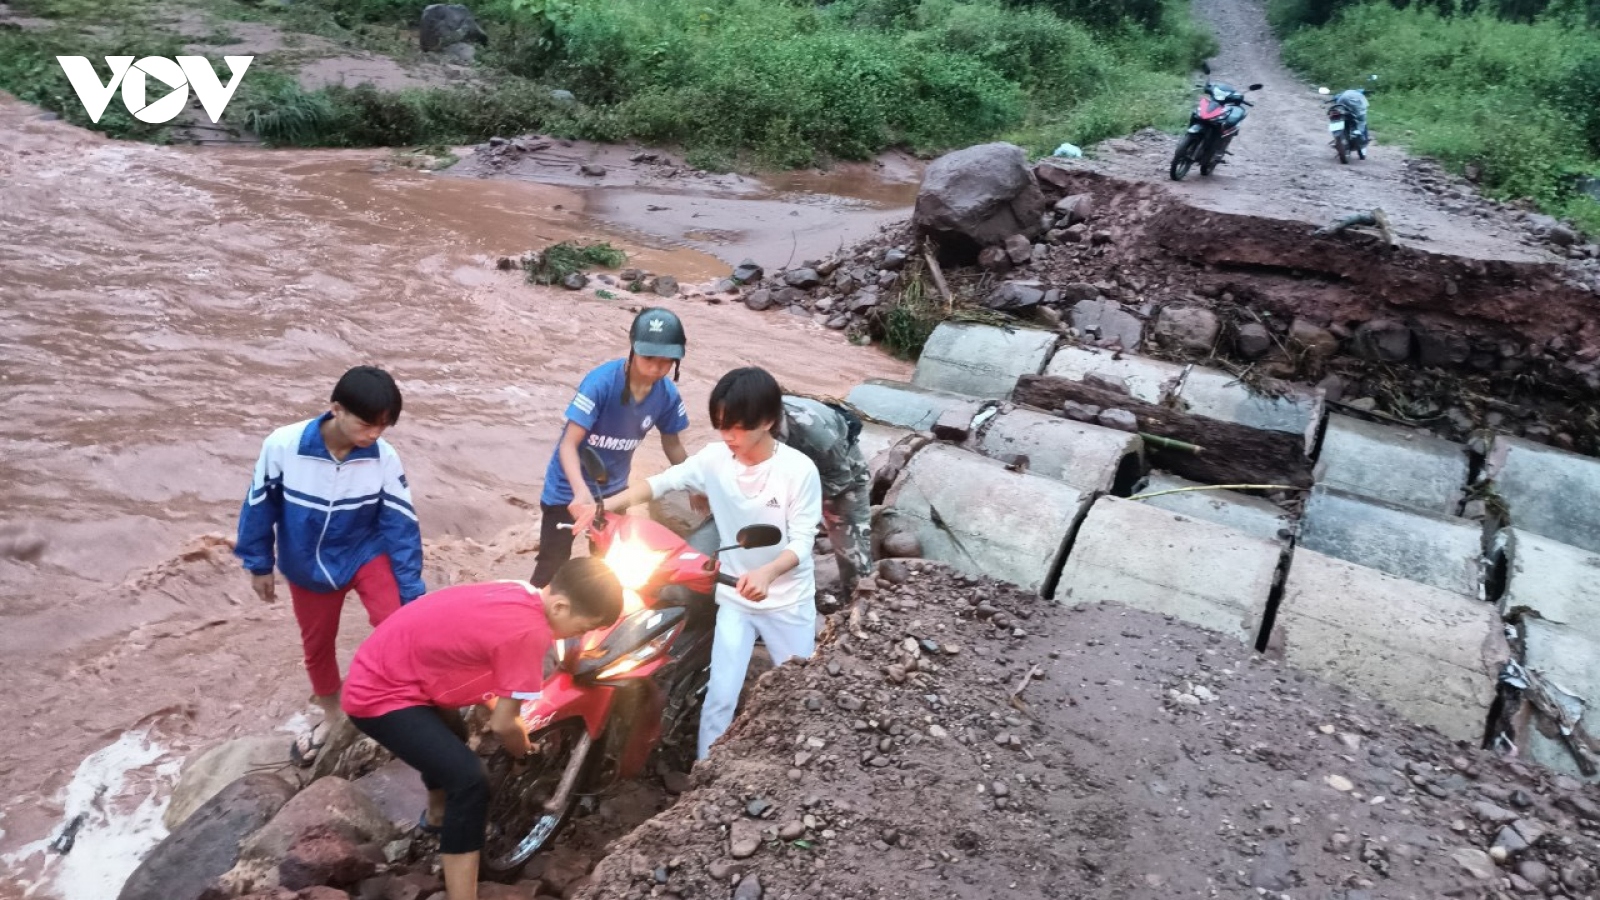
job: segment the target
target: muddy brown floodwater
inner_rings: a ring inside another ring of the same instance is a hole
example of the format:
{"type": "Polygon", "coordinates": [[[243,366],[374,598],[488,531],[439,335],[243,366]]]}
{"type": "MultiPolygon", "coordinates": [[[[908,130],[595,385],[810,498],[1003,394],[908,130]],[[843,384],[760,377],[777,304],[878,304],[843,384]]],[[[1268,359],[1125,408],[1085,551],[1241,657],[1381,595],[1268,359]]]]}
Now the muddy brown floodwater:
{"type": "MultiPolygon", "coordinates": [[[[591,215],[586,194],[565,186],[432,175],[392,165],[387,151],[274,152],[257,149],[180,149],[113,142],[40,117],[37,111],[0,94],[0,574],[0,722],[0,897],[113,897],[149,836],[93,833],[95,822],[159,805],[176,759],[221,739],[285,728],[304,707],[306,688],[289,608],[255,602],[228,543],[259,442],[272,428],[319,412],[336,377],[352,364],[379,363],[394,372],[406,393],[406,415],[389,435],[407,465],[423,526],[429,587],[530,572],[540,478],[571,389],[585,370],[622,352],[625,326],[646,298],[536,289],[494,262],[572,236],[623,243],[634,264],[696,283],[726,274],[726,263],[693,248],[652,249],[591,215]],[[76,812],[90,813],[74,854],[45,854],[43,844],[76,812]]],[[[692,343],[680,386],[696,415],[691,447],[714,438],[699,412],[711,385],[730,366],[763,364],[793,389],[840,394],[866,377],[905,377],[909,367],[799,318],[766,316],[682,299],[661,301],[685,317],[692,343]]],[[[855,241],[876,226],[867,215],[833,226],[832,240],[855,241]]],[[[346,610],[343,659],[367,628],[357,612],[346,610]]],[[[665,465],[654,443],[640,457],[644,474],[665,465]]],[[[807,205],[763,191],[762,203],[807,205]]]]}

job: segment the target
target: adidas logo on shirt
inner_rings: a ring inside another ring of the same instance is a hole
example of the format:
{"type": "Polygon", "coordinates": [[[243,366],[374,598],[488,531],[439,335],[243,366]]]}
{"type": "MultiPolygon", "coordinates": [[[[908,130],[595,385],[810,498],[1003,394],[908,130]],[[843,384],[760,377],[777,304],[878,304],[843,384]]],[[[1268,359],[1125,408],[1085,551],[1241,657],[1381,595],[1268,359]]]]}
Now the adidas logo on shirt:
{"type": "Polygon", "coordinates": [[[781,506],[776,498],[777,497],[770,498],[765,505],[769,508],[778,508],[781,506]]]}

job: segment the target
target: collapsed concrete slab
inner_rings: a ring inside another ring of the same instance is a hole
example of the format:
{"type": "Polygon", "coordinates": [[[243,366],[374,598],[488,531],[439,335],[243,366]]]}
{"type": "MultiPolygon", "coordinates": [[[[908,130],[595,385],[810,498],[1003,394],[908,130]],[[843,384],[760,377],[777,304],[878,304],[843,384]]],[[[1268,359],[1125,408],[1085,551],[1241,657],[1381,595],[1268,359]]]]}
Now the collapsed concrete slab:
{"type": "Polygon", "coordinates": [[[1478,526],[1459,518],[1429,515],[1319,486],[1313,490],[1302,514],[1299,545],[1310,550],[1474,599],[1482,599],[1482,533],[1478,526]]]}
{"type": "Polygon", "coordinates": [[[1101,351],[1075,346],[1064,346],[1058,350],[1048,363],[1043,374],[1078,381],[1096,381],[1110,385],[1120,385],[1127,394],[1146,403],[1161,404],[1176,391],[1184,367],[1175,364],[1119,353],[1101,351]]]}
{"type": "Polygon", "coordinates": [[[1153,473],[1136,485],[1134,495],[1160,494],[1137,500],[1147,505],[1198,520],[1214,523],[1259,539],[1281,542],[1286,539],[1294,524],[1293,519],[1285,510],[1268,500],[1234,491],[1219,490],[1166,473],[1153,473]]]}
{"type": "Polygon", "coordinates": [[[1053,332],[1027,328],[1006,328],[970,323],[944,322],[937,326],[924,346],[912,379],[913,384],[923,388],[960,393],[979,398],[1002,399],[1009,395],[1020,375],[1041,373],[1058,337],[1053,332]]]}
{"type": "Polygon", "coordinates": [[[857,411],[881,424],[917,431],[931,431],[942,421],[962,421],[968,424],[987,405],[987,401],[954,392],[930,389],[890,380],[869,380],[852,389],[845,402],[857,411]]]}
{"type": "Polygon", "coordinates": [[[858,445],[864,459],[868,464],[870,470],[876,471],[875,460],[901,439],[915,432],[910,429],[897,427],[870,422],[864,422],[858,440],[858,445]]]}
{"type": "Polygon", "coordinates": [[[1232,637],[1253,647],[1283,550],[1278,543],[1130,500],[1104,496],[1095,502],[1079,529],[1055,595],[1061,603],[1114,602],[1171,616],[1232,637]]]}
{"type": "MultiPolygon", "coordinates": [[[[1499,604],[1502,615],[1517,622],[1524,639],[1524,665],[1585,700],[1589,711],[1582,720],[1591,734],[1599,730],[1594,713],[1600,712],[1600,595],[1594,591],[1600,580],[1600,555],[1517,528],[1507,528],[1495,537],[1496,564],[1503,573],[1503,592],[1499,604]]],[[[1536,761],[1574,776],[1581,774],[1571,755],[1554,735],[1541,734],[1537,729],[1525,728],[1519,740],[1536,761]]]]}
{"type": "Polygon", "coordinates": [[[1568,452],[1514,437],[1496,436],[1486,464],[1486,473],[1508,510],[1511,523],[1518,527],[1582,549],[1600,553],[1600,460],[1568,452]]]}
{"type": "Polygon", "coordinates": [[[1287,387],[1279,397],[1255,392],[1230,373],[1078,347],[1063,347],[1051,358],[1044,375],[1122,385],[1131,396],[1146,403],[1168,405],[1205,418],[1237,424],[1259,430],[1292,434],[1301,438],[1303,453],[1313,447],[1323,412],[1322,391],[1296,386],[1287,387]]]}
{"type": "Polygon", "coordinates": [[[999,412],[981,429],[972,446],[985,456],[1022,466],[1029,472],[1058,480],[1088,493],[1125,492],[1142,471],[1142,441],[1137,435],[1048,415],[1031,410],[1015,408],[999,412]]]}
{"type": "MultiPolygon", "coordinates": [[[[1534,671],[1558,688],[1583,700],[1585,708],[1581,723],[1592,739],[1597,729],[1595,712],[1600,709],[1600,646],[1594,638],[1569,627],[1553,624],[1537,618],[1525,618],[1521,624],[1525,667],[1534,671]]],[[[1519,731],[1518,740],[1528,756],[1543,765],[1576,778],[1586,778],[1571,753],[1564,744],[1554,723],[1529,711],[1519,731]]],[[[1589,776],[1589,780],[1600,781],[1600,776],[1589,776]]]]}
{"type": "Polygon", "coordinates": [[[1432,727],[1451,738],[1476,742],[1482,740],[1500,668],[1510,656],[1499,619],[1491,605],[1302,548],[1295,549],[1268,646],[1280,649],[1289,664],[1385,703],[1415,721],[1432,727]]]}
{"type": "Polygon", "coordinates": [[[1465,446],[1422,432],[1386,426],[1342,415],[1329,415],[1314,473],[1317,483],[1355,494],[1439,515],[1457,514],[1469,476],[1469,460],[1465,446]]]}
{"type": "Polygon", "coordinates": [[[1090,495],[1062,482],[1036,475],[1011,471],[1003,463],[946,444],[931,444],[915,454],[886,497],[886,513],[878,518],[881,532],[908,527],[920,540],[924,557],[946,562],[968,573],[988,575],[1048,596],[1066,544],[1090,495]]]}

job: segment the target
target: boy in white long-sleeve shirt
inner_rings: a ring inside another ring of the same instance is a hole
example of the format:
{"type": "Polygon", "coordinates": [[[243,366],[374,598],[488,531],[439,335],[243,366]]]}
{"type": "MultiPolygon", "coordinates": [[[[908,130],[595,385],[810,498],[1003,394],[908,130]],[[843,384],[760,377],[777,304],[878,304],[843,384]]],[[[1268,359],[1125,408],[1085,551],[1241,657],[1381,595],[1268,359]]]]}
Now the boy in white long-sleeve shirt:
{"type": "Polygon", "coordinates": [[[618,512],[679,489],[702,493],[707,496],[724,547],[735,544],[738,529],[755,524],[777,525],[784,533],[784,542],[776,547],[728,550],[721,555],[722,570],[738,579],[737,588],[719,584],[716,596],[718,606],[709,683],[701,715],[698,755],[702,760],[731,723],[757,636],[765,643],[775,665],[813,654],[816,624],[814,567],[811,551],[822,517],[821,483],[817,468],[804,454],[776,440],[776,430],[783,416],[782,391],[775,379],[763,369],[751,367],[729,371],[711,391],[709,417],[722,438],[676,466],[606,501],[608,511],[618,512]]]}

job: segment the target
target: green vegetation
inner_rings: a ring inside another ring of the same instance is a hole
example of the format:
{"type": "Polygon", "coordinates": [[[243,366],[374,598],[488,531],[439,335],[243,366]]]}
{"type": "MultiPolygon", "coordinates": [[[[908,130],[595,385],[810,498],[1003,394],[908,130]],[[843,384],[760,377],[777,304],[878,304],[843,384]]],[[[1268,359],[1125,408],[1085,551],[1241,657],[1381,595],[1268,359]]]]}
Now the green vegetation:
{"type": "MultiPolygon", "coordinates": [[[[1190,20],[1183,0],[482,0],[471,5],[492,40],[474,65],[472,85],[386,93],[367,88],[303,90],[293,76],[302,54],[290,47],[257,60],[224,119],[280,144],[344,146],[466,142],[529,129],[610,142],[627,139],[682,146],[694,164],[723,168],[744,165],[796,166],[867,157],[894,145],[929,154],[983,140],[1008,138],[1042,154],[1065,140],[1083,145],[1148,126],[1173,126],[1183,115],[1188,72],[1214,45],[1190,20]],[[552,102],[550,88],[571,90],[578,103],[552,102]]],[[[217,37],[231,38],[226,22],[253,20],[406,59],[416,58],[414,30],[425,0],[310,0],[282,5],[251,5],[235,0],[193,0],[212,12],[217,37]]],[[[71,116],[75,103],[51,57],[57,52],[85,53],[83,26],[95,21],[105,45],[130,53],[108,7],[152,9],[157,0],[14,0],[19,11],[64,22],[53,43],[38,31],[0,34],[0,86],[71,116]]],[[[153,135],[119,120],[112,134],[150,139],[153,135]]]]}
{"type": "Polygon", "coordinates": [[[1600,27],[1595,26],[1600,4],[1558,0],[1418,0],[1401,9],[1383,0],[1271,0],[1273,23],[1286,33],[1285,58],[1314,80],[1336,90],[1362,84],[1369,73],[1379,74],[1370,115],[1373,131],[1381,139],[1399,140],[1416,153],[1435,157],[1458,172],[1474,166],[1484,187],[1497,197],[1528,197],[1552,214],[1569,217],[1591,233],[1600,233],[1600,204],[1576,192],[1577,179],[1600,172],[1600,27]]]}
{"type": "Polygon", "coordinates": [[[101,56],[121,54],[171,56],[181,53],[181,41],[134,25],[120,33],[115,41],[86,35],[65,27],[34,32],[0,29],[0,87],[24,101],[58,113],[73,124],[101,131],[114,137],[157,142],[164,140],[167,128],[136,120],[120,102],[114,101],[107,106],[98,124],[92,122],[55,57],[59,55],[84,55],[93,60],[103,79],[108,76],[101,56]]]}
{"type": "Polygon", "coordinates": [[[596,266],[616,268],[626,263],[626,254],[606,242],[579,244],[569,241],[555,244],[539,253],[528,254],[522,258],[521,265],[530,283],[542,285],[557,285],[569,275],[596,266]]]}

